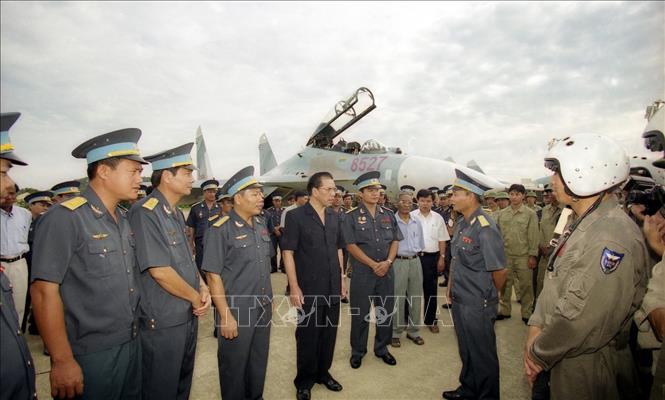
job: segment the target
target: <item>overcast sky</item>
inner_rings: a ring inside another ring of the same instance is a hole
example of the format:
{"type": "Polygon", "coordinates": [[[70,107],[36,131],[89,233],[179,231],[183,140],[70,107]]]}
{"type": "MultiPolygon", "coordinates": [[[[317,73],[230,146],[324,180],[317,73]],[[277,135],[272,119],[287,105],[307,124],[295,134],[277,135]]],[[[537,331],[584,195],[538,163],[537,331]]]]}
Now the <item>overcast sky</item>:
{"type": "Polygon", "coordinates": [[[332,105],[362,85],[373,90],[378,108],[342,136],[348,141],[375,138],[389,146],[400,146],[410,154],[441,158],[450,156],[462,164],[474,158],[489,175],[509,181],[546,175],[542,162],[548,140],[578,132],[600,132],[618,139],[630,154],[655,156],[644,149],[640,136],[645,125],[644,110],[653,100],[665,97],[665,2],[595,3],[304,3],[185,3],[1,2],[1,112],[18,111],[23,114],[9,133],[18,153],[31,164],[11,171],[21,186],[47,188],[60,181],[84,175],[85,162],[71,158],[71,150],[88,138],[120,128],[137,127],[144,132],[139,145],[144,156],[193,140],[197,126],[202,126],[215,176],[224,178],[250,163],[258,166],[258,139],[265,131],[279,163],[297,152],[332,105]]]}

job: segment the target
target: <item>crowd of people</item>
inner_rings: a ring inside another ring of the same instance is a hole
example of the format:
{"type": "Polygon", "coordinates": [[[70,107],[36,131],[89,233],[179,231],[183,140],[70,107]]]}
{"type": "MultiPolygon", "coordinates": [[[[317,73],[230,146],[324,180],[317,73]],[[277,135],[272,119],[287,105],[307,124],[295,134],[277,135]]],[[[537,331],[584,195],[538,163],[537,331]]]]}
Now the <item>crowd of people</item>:
{"type": "Polygon", "coordinates": [[[38,333],[51,360],[50,391],[55,398],[188,398],[192,382],[199,318],[214,307],[220,389],[223,399],[262,399],[268,362],[273,304],[271,273],[284,272],[288,279],[287,296],[297,312],[295,398],[309,400],[315,383],[337,392],[344,388],[330,373],[343,301],[351,308],[350,368],[360,368],[367,351],[370,322],[376,325],[372,353],[390,367],[398,363],[389,348],[400,347],[403,335],[418,346],[426,344],[420,329],[439,334],[438,308],[451,310],[462,365],[458,386],[442,392],[444,399],[499,399],[500,391],[495,322],[511,318],[513,290],[528,334],[523,352],[524,371],[536,399],[594,399],[663,398],[663,358],[657,357],[665,328],[665,285],[662,259],[665,248],[665,207],[649,216],[643,204],[625,202],[624,183],[630,180],[630,162],[621,146],[602,135],[575,135],[551,143],[544,164],[553,174],[541,197],[520,184],[491,189],[457,169],[455,182],[440,189],[403,186],[391,204],[378,171],[365,172],[353,182],[353,193],[337,185],[332,174],[322,171],[311,174],[305,191],[297,191],[284,198],[272,193],[270,208],[251,165],[237,172],[222,185],[213,179],[202,182],[203,199],[191,206],[187,218],[178,206],[194,185],[191,143],[144,157],[139,152],[140,129],[125,129],[94,137],[71,151],[75,158],[86,159],[88,184],[82,191],[77,180],[26,196],[27,209],[15,205],[18,187],[9,176],[11,167],[27,165],[16,153],[7,133],[20,114],[2,114],[0,209],[2,236],[0,258],[2,357],[0,399],[36,398],[34,364],[22,332],[38,333]],[[141,175],[146,164],[151,164],[151,187],[143,186],[141,175]],[[438,304],[437,287],[446,287],[443,304],[438,304]]]}

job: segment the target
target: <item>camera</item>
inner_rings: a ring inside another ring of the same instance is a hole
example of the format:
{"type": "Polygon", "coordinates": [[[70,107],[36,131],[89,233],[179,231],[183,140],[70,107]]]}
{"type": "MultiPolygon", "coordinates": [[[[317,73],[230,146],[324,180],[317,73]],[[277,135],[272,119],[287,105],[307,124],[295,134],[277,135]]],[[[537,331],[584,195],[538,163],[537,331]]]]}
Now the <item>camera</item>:
{"type": "Polygon", "coordinates": [[[626,205],[635,204],[639,204],[645,206],[645,215],[653,215],[657,212],[662,209],[665,202],[665,190],[663,186],[659,185],[651,178],[641,176],[631,175],[629,179],[621,190],[627,192],[626,205]]]}

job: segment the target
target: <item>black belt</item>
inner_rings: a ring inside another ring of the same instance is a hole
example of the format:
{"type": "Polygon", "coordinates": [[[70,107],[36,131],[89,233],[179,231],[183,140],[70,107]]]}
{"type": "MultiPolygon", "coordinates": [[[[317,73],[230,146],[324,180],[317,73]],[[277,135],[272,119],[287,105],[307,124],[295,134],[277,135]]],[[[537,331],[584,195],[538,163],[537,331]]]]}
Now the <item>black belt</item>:
{"type": "Polygon", "coordinates": [[[0,258],[0,262],[11,263],[19,260],[25,257],[25,253],[21,255],[16,257],[10,258],[0,258]]]}
{"type": "Polygon", "coordinates": [[[436,251],[438,252],[421,252],[417,255],[422,256],[432,256],[440,254],[440,252],[436,251]]]}
{"type": "Polygon", "coordinates": [[[418,255],[408,256],[403,256],[397,255],[396,258],[398,259],[405,260],[409,260],[414,259],[418,257],[418,255]]]}

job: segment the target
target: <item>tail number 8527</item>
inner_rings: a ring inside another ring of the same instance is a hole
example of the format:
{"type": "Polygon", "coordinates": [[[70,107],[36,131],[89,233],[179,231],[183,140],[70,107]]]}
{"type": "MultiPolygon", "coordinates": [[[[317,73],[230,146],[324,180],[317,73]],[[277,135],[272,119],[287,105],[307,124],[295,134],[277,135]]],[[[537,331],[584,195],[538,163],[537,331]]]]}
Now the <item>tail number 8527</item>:
{"type": "Polygon", "coordinates": [[[371,157],[358,157],[353,160],[349,169],[353,172],[358,172],[375,171],[380,169],[382,163],[388,158],[385,156],[375,156],[371,157]]]}

